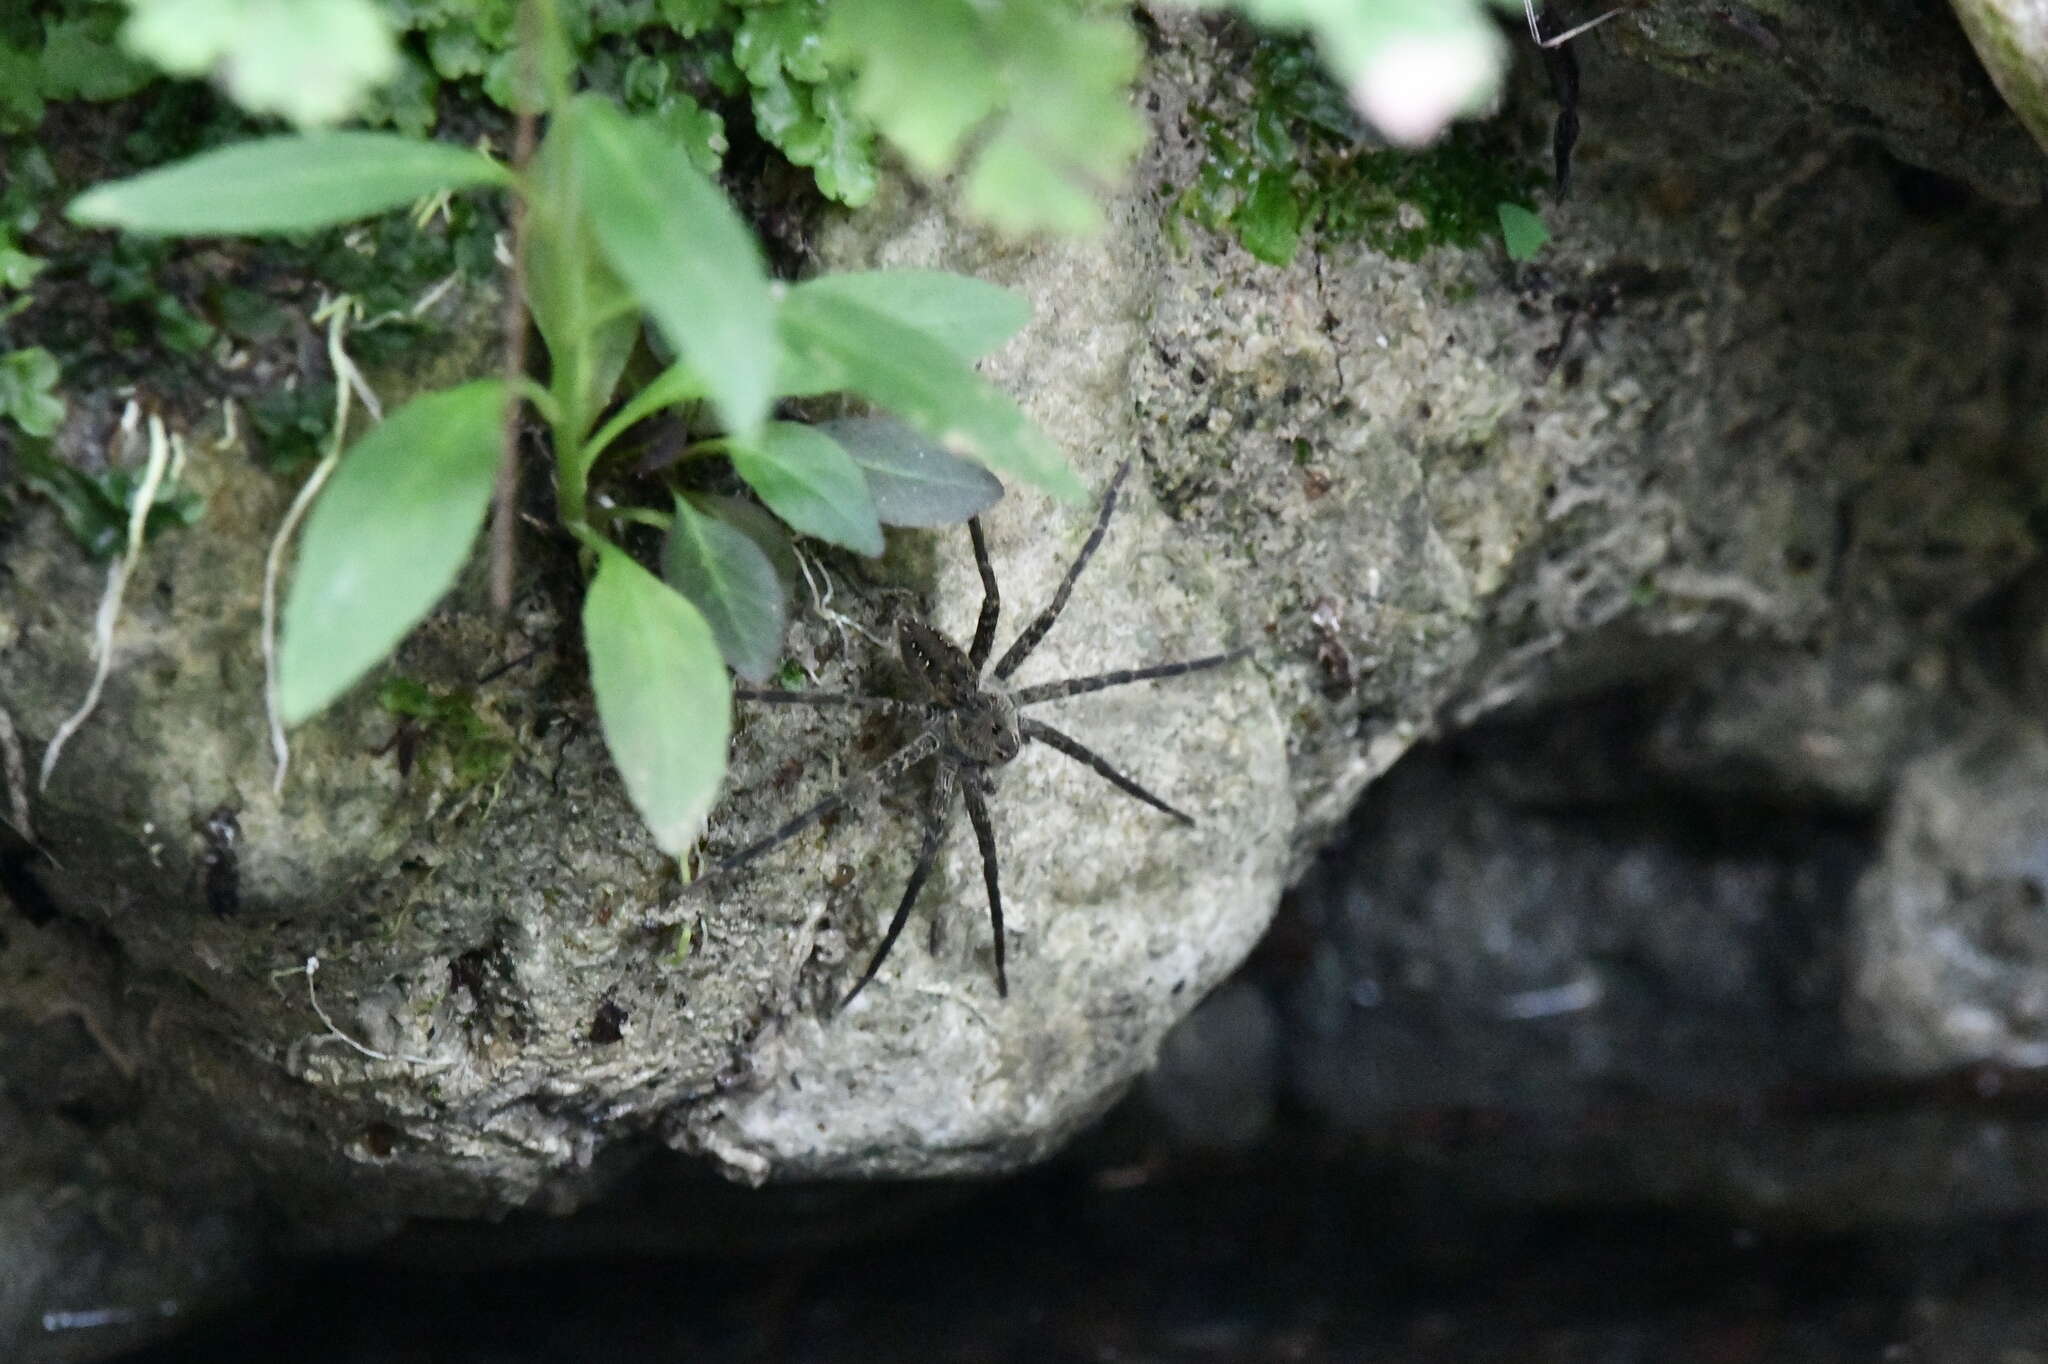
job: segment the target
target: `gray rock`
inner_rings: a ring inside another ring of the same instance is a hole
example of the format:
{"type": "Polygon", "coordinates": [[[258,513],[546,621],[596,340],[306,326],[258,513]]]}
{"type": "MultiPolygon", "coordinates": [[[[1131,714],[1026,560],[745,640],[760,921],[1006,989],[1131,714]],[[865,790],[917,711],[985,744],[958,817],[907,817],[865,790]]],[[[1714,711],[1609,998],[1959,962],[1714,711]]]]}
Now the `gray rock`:
{"type": "MultiPolygon", "coordinates": [[[[1603,31],[1617,49],[1696,84],[1735,94],[1749,103],[1797,117],[1826,143],[1845,135],[1871,136],[1903,161],[1968,181],[1978,192],[2016,204],[2039,204],[2048,188],[2048,161],[2013,113],[2029,116],[2024,100],[2012,98],[2011,61],[1978,60],[1962,30],[1983,31],[1996,11],[2014,15],[2022,6],[1968,1],[1955,7],[1964,24],[1938,6],[1898,2],[1852,15],[1823,0],[1749,0],[1745,3],[1647,6],[1606,25],[1603,31]]],[[[1586,107],[1590,116],[1602,102],[1591,94],[1586,107]]],[[[1625,117],[1629,106],[1611,105],[1625,117]]]]}
{"type": "Polygon", "coordinates": [[[2033,1070],[2048,1065],[2048,820],[2048,738],[2034,717],[1994,712],[1970,733],[1912,763],[1903,774],[1891,807],[1884,859],[1861,886],[1856,916],[1855,1021],[1872,1066],[1917,1075],[1987,1062],[2033,1070]]]}
{"type": "MultiPolygon", "coordinates": [[[[34,808],[54,863],[35,869],[61,916],[97,936],[138,1027],[136,1066],[217,1116],[207,1139],[238,1155],[282,1218],[336,1237],[373,1235],[399,1216],[574,1207],[657,1136],[747,1177],[991,1172],[1047,1153],[1149,1065],[1171,1023],[1244,955],[1279,893],[1367,787],[1422,736],[1622,683],[1689,678],[1657,727],[1657,765],[1708,792],[1776,790],[1873,810],[1958,703],[1947,639],[2039,553],[2034,512],[2048,454],[2041,213],[1949,202],[1870,148],[1827,137],[1758,99],[1588,62],[1584,164],[1541,268],[1516,270],[1489,249],[1396,263],[1348,246],[1274,270],[1199,232],[1181,254],[1159,222],[1203,155],[1191,112],[1244,99],[1233,47],[1193,20],[1165,18],[1143,100],[1162,135],[1094,243],[1007,245],[952,222],[930,197],[901,187],[826,238],[827,264],[942,264],[1023,288],[1039,320],[990,366],[1099,486],[1122,456],[1139,456],[1128,503],[1029,679],[1257,644],[1256,666],[1063,704],[1058,722],[1204,821],[1189,834],[1043,750],[1012,764],[996,798],[1016,991],[994,999],[973,841],[956,831],[913,932],[855,1008],[828,1014],[902,886],[916,838],[902,799],[885,799],[783,850],[741,881],[686,898],[628,809],[595,732],[573,638],[574,564],[535,541],[509,628],[465,585],[399,655],[402,673],[451,688],[538,644],[541,656],[478,698],[520,756],[499,785],[463,792],[430,765],[405,778],[383,746],[393,725],[360,690],[298,736],[293,780],[272,796],[254,641],[259,560],[286,493],[227,448],[198,447],[190,476],[211,498],[203,531],[160,537],[133,588],[109,695],[34,808]],[[206,819],[226,805],[241,826],[234,913],[208,909],[206,819]]],[[[0,697],[34,748],[83,693],[98,578],[38,508],[13,527],[0,612],[0,697]]],[[[825,687],[887,681],[887,653],[863,640],[907,594],[960,637],[978,601],[964,534],[902,536],[879,568],[831,558],[792,647],[825,687]]],[[[876,757],[888,736],[822,715],[750,716],[734,744],[732,794],[711,827],[716,846],[765,827],[876,757]]],[[[988,518],[1011,620],[1047,597],[1089,520],[1018,491],[988,518]]],[[[1458,989],[1493,1006],[1572,986],[1598,927],[1558,918],[1458,989]]],[[[1724,1002],[1746,1043],[1727,1065],[1773,1065],[1732,975],[1689,982],[1641,906],[1688,889],[1683,862],[1608,869],[1641,878],[1632,930],[1659,947],[1666,977],[1724,1002]]],[[[1962,98],[1947,131],[1899,122],[1901,144],[2017,194],[2020,180],[1962,98]]],[[[1778,872],[1735,861],[1727,901],[1769,898],[1778,872]]],[[[1567,1040],[1543,1062],[1558,1075],[1596,1054],[1567,1040]]],[[[1743,34],[1709,15],[1658,19],[1684,31],[1743,34]]],[[[1533,148],[1549,115],[1539,98],[1516,105],[1533,148]]],[[[1901,43],[1902,62],[1947,61],[1935,44],[1901,43]]],[[[1468,1056],[1472,1092],[1505,1082],[1468,1056]]],[[[1591,885],[1597,849],[1564,859],[1591,885]]],[[[1736,933],[1727,960],[1758,960],[1736,933]]]]}

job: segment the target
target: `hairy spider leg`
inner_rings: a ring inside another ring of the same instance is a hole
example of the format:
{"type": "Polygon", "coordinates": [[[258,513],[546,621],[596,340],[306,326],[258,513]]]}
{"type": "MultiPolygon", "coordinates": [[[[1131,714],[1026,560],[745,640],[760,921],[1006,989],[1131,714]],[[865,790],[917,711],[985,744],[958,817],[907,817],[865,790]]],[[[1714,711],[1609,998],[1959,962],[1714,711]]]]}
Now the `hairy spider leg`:
{"type": "Polygon", "coordinates": [[[1540,47],[1547,48],[1559,47],[1625,11],[1627,5],[1613,8],[1593,19],[1580,24],[1562,33],[1546,37],[1539,22],[1539,11],[1537,0],[1524,0],[1525,13],[1532,38],[1540,47]]]}
{"type": "Polygon", "coordinates": [[[941,761],[926,809],[926,815],[918,855],[905,889],[880,943],[858,981],[839,1003],[841,1011],[874,979],[893,948],[924,885],[932,870],[950,821],[954,791],[958,781],[957,769],[949,762],[941,761]]]}
{"type": "Polygon", "coordinates": [[[975,779],[980,773],[970,773],[961,788],[979,849],[989,909],[993,941],[995,974],[999,998],[1007,998],[1006,943],[994,830],[983,790],[975,779]]]}
{"type": "Polygon", "coordinates": [[[850,779],[834,792],[789,820],[769,834],[716,864],[710,875],[724,875],[736,870],[786,841],[869,788],[888,782],[918,762],[938,752],[941,743],[935,726],[926,729],[874,767],[850,779]]]}
{"type": "Polygon", "coordinates": [[[1086,677],[1061,680],[1019,689],[1011,694],[1019,707],[1144,681],[1174,677],[1221,667],[1250,655],[1252,651],[1248,645],[1225,653],[1185,661],[1117,671],[1086,677]]]}
{"type": "Polygon", "coordinates": [[[1020,730],[1028,738],[1042,743],[1084,764],[1124,792],[1191,827],[1195,824],[1193,818],[1157,796],[1115,768],[1106,760],[1081,743],[1053,727],[1027,717],[1020,717],[1020,730]]]}
{"type": "Polygon", "coordinates": [[[969,526],[977,569],[982,583],[984,594],[969,654],[969,660],[977,679],[992,650],[1000,611],[1000,594],[982,526],[977,516],[969,518],[969,526]]]}
{"type": "Polygon", "coordinates": [[[995,665],[993,674],[999,681],[1010,677],[1048,633],[1067,601],[1078,578],[1101,542],[1115,507],[1119,490],[1131,467],[1131,460],[1127,457],[1118,467],[1109,484],[1096,522],[1082,548],[1060,583],[1051,602],[1013,642],[995,665]]]}

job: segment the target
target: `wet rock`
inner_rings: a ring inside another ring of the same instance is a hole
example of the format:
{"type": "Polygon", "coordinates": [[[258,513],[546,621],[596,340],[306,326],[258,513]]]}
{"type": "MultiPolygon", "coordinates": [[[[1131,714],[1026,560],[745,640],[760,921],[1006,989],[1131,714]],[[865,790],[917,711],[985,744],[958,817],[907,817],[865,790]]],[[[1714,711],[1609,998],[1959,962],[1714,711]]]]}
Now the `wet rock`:
{"type": "MultiPolygon", "coordinates": [[[[1767,102],[1613,65],[1587,91],[1630,111],[1585,142],[1573,200],[1550,215],[1557,245],[1526,269],[1489,247],[1400,262],[1342,243],[1277,269],[1200,230],[1178,249],[1161,222],[1206,155],[1199,116],[1245,104],[1240,45],[1187,18],[1163,20],[1143,101],[1161,136],[1096,242],[1005,244],[950,219],[935,197],[900,185],[823,240],[826,265],[939,265],[1013,284],[1034,300],[1037,323],[990,365],[1096,485],[1135,455],[1127,505],[1025,681],[1256,644],[1251,665],[1063,705],[1058,722],[1202,821],[1187,833],[1055,754],[1036,749],[1006,770],[994,802],[1011,925],[1012,998],[994,997],[974,840],[956,829],[917,919],[876,986],[842,1015],[830,1011],[894,906],[916,845],[915,792],[896,792],[787,847],[744,878],[687,899],[629,811],[596,734],[575,642],[573,556],[536,540],[509,629],[469,582],[397,658],[399,672],[450,689],[537,645],[536,661],[478,694],[517,758],[488,794],[400,767],[389,718],[361,691],[297,736],[296,776],[273,795],[254,638],[262,548],[287,496],[229,446],[199,449],[190,474],[211,497],[204,533],[161,536],[137,580],[109,695],[34,811],[54,863],[38,910],[106,940],[152,1011],[136,1064],[216,1115],[285,1221],[371,1235],[396,1216],[571,1208],[658,1138],[747,1177],[991,1172],[1041,1157],[1112,1101],[1154,1057],[1170,1025],[1250,948],[1290,870],[1305,866],[1365,790],[1421,738],[1620,686],[1670,686],[1643,759],[1702,794],[1777,791],[1867,818],[1958,703],[1950,640],[2039,557],[2048,382],[2041,213],[1983,204],[1767,102]],[[210,824],[235,820],[233,897],[210,824]]],[[[1558,870],[1559,897],[1532,901],[1510,858],[1473,856],[1458,884],[1525,917],[1431,897],[1417,849],[1386,960],[1339,959],[1347,988],[1301,999],[1309,1017],[1345,1016],[1361,979],[1418,1006],[1361,1080],[1332,1058],[1315,1094],[1415,1094],[1446,1019],[1481,1019],[1539,1083],[1690,1095],[1782,1077],[1826,1027],[1751,909],[1821,904],[1796,860],[1515,821],[1484,805],[1504,847],[1558,870]],[[1722,1053],[1654,1011],[1657,989],[1696,1007],[1732,1040],[1722,1053]],[[1686,906],[1681,935],[1656,910],[1686,906]]],[[[821,687],[891,686],[881,624],[907,602],[962,638],[979,600],[965,535],[901,535],[880,566],[829,557],[791,648],[821,687]]],[[[0,614],[0,696],[33,746],[82,693],[99,577],[37,507],[13,527],[0,614]]],[[[745,719],[712,849],[766,828],[888,751],[889,730],[793,712],[745,719]]],[[[1017,491],[988,517],[1010,620],[1045,600],[1088,529],[1088,514],[1017,491]]],[[[1476,1046],[1443,1050],[1461,1102],[1541,1097],[1476,1046]]],[[[1549,110],[1524,89],[1508,115],[1539,165],[1549,110]]],[[[2027,1134],[1974,1145],[1987,1167],[2031,1150],[2027,1134]]],[[[1411,798],[1445,820],[1456,800],[1422,783],[1411,798]]],[[[1924,1175],[1934,1148],[1893,1146],[1924,1175]]],[[[1740,1166],[1764,1190],[1784,1169],[1740,1166]]],[[[1996,156],[1972,171],[2006,186],[1996,156]]]]}
{"type": "Polygon", "coordinates": [[[1264,992],[1249,981],[1233,979],[1215,992],[1169,1033],[1154,1069],[1146,1075],[1142,1093],[1177,1141],[1194,1148],[1229,1150],[1247,1149],[1271,1131],[1280,1088],[1281,1022],[1264,992]]]}
{"type": "MultiPolygon", "coordinates": [[[[1871,136],[1903,161],[1969,182],[1978,192],[2016,204],[2039,204],[2048,185],[2048,160],[2021,125],[2031,114],[2024,98],[2014,100],[2011,58],[1986,56],[1981,67],[1963,32],[1968,28],[1980,54],[1988,47],[1978,32],[2012,28],[2012,18],[2026,6],[1964,0],[1952,14],[1933,4],[1896,4],[1853,18],[1822,0],[1730,0],[1694,6],[1646,6],[1603,26],[1614,48],[1698,85],[1735,93],[1756,106],[1796,116],[1824,142],[1847,136],[1871,136]]],[[[1591,64],[1581,114],[1591,129],[1610,111],[1615,119],[1633,116],[1628,105],[1600,99],[1598,68],[1591,64]]],[[[1582,153],[1597,156],[1596,136],[1588,131],[1582,153]]]]}
{"type": "Polygon", "coordinates": [[[1985,1062],[2030,1069],[2048,1066],[2048,737],[2033,716],[1994,713],[1987,723],[1907,767],[1892,805],[1883,861],[1861,885],[1858,901],[1855,972],[1857,1033],[1875,1067],[1917,1075],[1985,1062]]]}

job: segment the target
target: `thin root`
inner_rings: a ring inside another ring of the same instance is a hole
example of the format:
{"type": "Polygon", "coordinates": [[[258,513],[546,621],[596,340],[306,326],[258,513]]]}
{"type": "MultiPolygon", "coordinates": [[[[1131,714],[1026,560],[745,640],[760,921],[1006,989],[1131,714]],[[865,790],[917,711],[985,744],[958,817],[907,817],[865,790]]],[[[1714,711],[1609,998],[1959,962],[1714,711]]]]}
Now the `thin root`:
{"type": "Polygon", "coordinates": [[[265,706],[275,764],[273,791],[281,794],[290,762],[289,745],[278,699],[277,654],[277,598],[285,552],[307,510],[337,465],[345,440],[352,390],[374,417],[379,417],[382,407],[346,351],[342,340],[350,324],[351,308],[331,305],[324,310],[328,324],[328,354],[337,379],[333,431],[328,450],[291,503],[266,555],[261,614],[261,649],[265,678],[265,706]]]}
{"type": "MultiPolygon", "coordinates": [[[[151,414],[148,423],[148,457],[142,481],[131,507],[126,548],[121,558],[110,568],[106,587],[96,614],[92,652],[96,666],[86,698],[79,708],[61,724],[46,747],[40,769],[39,786],[45,788],[66,743],[95,711],[113,664],[113,637],[127,583],[142,553],[147,518],[164,479],[182,442],[169,436],[160,417],[151,414]]],[[[122,424],[132,432],[137,409],[132,402],[122,424]]]]}
{"type": "Polygon", "coordinates": [[[309,1001],[313,1010],[325,1026],[329,1035],[367,1058],[384,1062],[400,1062],[443,1070],[455,1063],[452,1059],[439,1059],[415,1056],[399,1053],[385,1053],[359,1042],[342,1031],[324,1009],[317,996],[313,977],[321,965],[318,956],[309,956],[301,968],[289,968],[277,974],[296,974],[303,971],[307,986],[309,1001]]]}

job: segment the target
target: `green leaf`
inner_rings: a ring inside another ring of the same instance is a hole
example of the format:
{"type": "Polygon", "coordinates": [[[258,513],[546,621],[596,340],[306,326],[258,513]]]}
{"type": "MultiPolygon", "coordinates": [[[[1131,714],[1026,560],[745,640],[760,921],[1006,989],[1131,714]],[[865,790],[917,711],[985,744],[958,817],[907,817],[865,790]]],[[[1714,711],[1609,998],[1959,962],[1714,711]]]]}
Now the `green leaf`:
{"type": "Polygon", "coordinates": [[[391,651],[451,586],[476,536],[493,490],[506,392],[501,381],[485,380],[414,399],[363,437],[342,460],[309,516],[284,613],[279,662],[279,706],[286,723],[295,724],[320,711],[391,651]]]}
{"type": "Polygon", "coordinates": [[[333,124],[356,113],[371,90],[395,73],[398,56],[390,25],[371,0],[131,0],[133,15],[121,34],[128,48],[174,73],[197,76],[212,70],[234,101],[252,114],[276,114],[299,126],[333,124]]]}
{"type": "Polygon", "coordinates": [[[1013,236],[1042,231],[1066,235],[1086,235],[1101,226],[1100,211],[1085,186],[1044,155],[1028,134],[1012,126],[988,140],[967,178],[964,193],[969,212],[1013,236]]]}
{"type": "Polygon", "coordinates": [[[45,259],[19,251],[0,229],[0,292],[26,290],[46,265],[45,259]]]}
{"type": "Polygon", "coordinates": [[[811,168],[822,192],[843,203],[858,207],[871,200],[878,182],[872,127],[852,108],[844,80],[820,85],[799,85],[776,69],[750,86],[757,130],[796,164],[811,168]]]}
{"type": "Polygon", "coordinates": [[[1550,240],[1550,235],[1540,216],[1523,206],[1505,201],[1498,205],[1498,214],[1507,253],[1512,261],[1525,262],[1533,259],[1550,240]]]}
{"type": "Polygon", "coordinates": [[[857,71],[854,104],[926,176],[948,171],[974,135],[983,149],[966,184],[969,210],[1007,229],[1091,230],[1101,223],[1093,192],[1118,178],[1144,142],[1144,125],[1130,107],[1129,93],[1141,52],[1131,25],[1120,13],[1077,12],[1091,7],[1045,3],[979,3],[975,0],[834,0],[826,34],[835,64],[857,71]]]}
{"type": "Polygon", "coordinates": [[[786,597],[794,594],[795,584],[802,572],[793,539],[785,524],[756,502],[738,497],[704,493],[685,493],[686,499],[700,512],[729,524],[751,538],[773,565],[786,597]]]}
{"type": "Polygon", "coordinates": [[[684,38],[689,38],[708,28],[725,26],[729,18],[725,0],[657,0],[663,22],[684,38]]]}
{"type": "Polygon", "coordinates": [[[831,437],[810,426],[772,421],[763,427],[760,439],[751,445],[734,444],[729,451],[736,470],[770,508],[799,532],[836,544],[868,557],[880,556],[884,546],[873,498],[858,466],[831,437]]]}
{"type": "Polygon", "coordinates": [[[508,171],[482,154],[453,146],[383,133],[350,131],[268,137],[226,147],[134,177],[98,186],[73,201],[67,213],[75,222],[140,231],[183,234],[253,234],[295,232],[335,225],[385,212],[441,190],[510,183],[508,171]]]}
{"type": "Polygon", "coordinates": [[[1003,485],[983,467],[948,453],[917,431],[890,417],[863,417],[824,422],[817,429],[837,442],[860,468],[868,486],[881,523],[893,526],[931,528],[962,523],[994,505],[1003,496],[1003,485]]]}
{"type": "Polygon", "coordinates": [[[629,797],[662,851],[680,858],[697,835],[723,778],[731,729],[729,684],[710,628],[699,611],[614,546],[598,541],[599,569],[586,597],[583,618],[591,681],[602,730],[629,797]]]}
{"type": "Polygon", "coordinates": [[[917,425],[949,452],[978,460],[1000,474],[1019,478],[1071,502],[1085,501],[1088,492],[1051,441],[1035,428],[1013,401],[975,373],[935,338],[873,309],[830,293],[793,291],[785,298],[782,313],[783,335],[797,362],[835,367],[846,376],[848,386],[917,425]]]}
{"type": "Polygon", "coordinates": [[[1291,262],[1299,244],[1301,220],[1300,204],[1291,186],[1292,170],[1283,168],[1258,174],[1250,193],[1233,218],[1240,242],[1252,256],[1269,264],[1283,267],[1291,262]]]}
{"type": "Polygon", "coordinates": [[[131,95],[156,78],[156,71],[120,50],[113,39],[120,11],[103,8],[76,18],[47,21],[45,39],[41,55],[41,92],[46,98],[106,101],[131,95]]]}
{"type": "Polygon", "coordinates": [[[571,138],[546,137],[529,167],[530,190],[525,278],[529,306],[551,356],[556,394],[565,403],[565,425],[580,437],[607,404],[639,335],[639,319],[625,284],[596,251],[592,229],[583,208],[587,171],[578,144],[571,138]],[[580,369],[573,381],[579,392],[566,393],[572,367],[580,369]]]}
{"type": "Polygon", "coordinates": [[[823,23],[822,7],[814,0],[778,0],[750,8],[733,36],[733,59],[754,83],[762,83],[783,70],[799,82],[818,83],[827,76],[820,31],[823,23]]]}
{"type": "MultiPolygon", "coordinates": [[[[141,470],[131,467],[111,469],[98,474],[87,474],[51,456],[39,443],[24,443],[15,448],[15,457],[21,479],[28,488],[52,502],[68,530],[87,553],[96,560],[108,560],[125,550],[132,509],[144,483],[141,470]]],[[[190,489],[160,480],[144,523],[145,541],[164,529],[195,524],[203,509],[203,500],[190,489]]]]}
{"type": "Polygon", "coordinates": [[[690,502],[678,496],[674,520],[662,550],[663,579],[702,613],[726,662],[744,678],[757,683],[767,679],[780,656],[789,603],[782,582],[764,551],[744,531],[697,510],[690,502]]]}
{"type": "Polygon", "coordinates": [[[704,396],[703,384],[685,362],[677,362],[664,370],[623,404],[618,411],[597,430],[583,446],[580,473],[586,476],[597,460],[614,441],[634,424],[668,407],[701,400],[704,396]]]}
{"type": "Polygon", "coordinates": [[[966,136],[998,107],[1000,84],[986,48],[982,20],[970,0],[837,0],[828,13],[827,41],[834,54],[861,69],[855,97],[857,110],[883,131],[920,173],[933,176],[950,168],[966,136]]]}
{"type": "Polygon", "coordinates": [[[649,124],[633,120],[599,99],[587,96],[571,105],[571,135],[578,140],[587,164],[587,210],[604,253],[673,346],[703,380],[729,432],[751,438],[767,413],[777,362],[774,315],[764,268],[755,239],[717,188],[690,164],[688,155],[649,124]]]}
{"type": "Polygon", "coordinates": [[[1030,321],[1031,304],[1017,292],[967,276],[942,271],[905,269],[828,274],[795,285],[790,293],[824,294],[854,302],[932,337],[964,361],[971,362],[996,350],[1030,321]]]}
{"type": "Polygon", "coordinates": [[[65,404],[53,391],[60,374],[59,365],[52,353],[43,347],[27,347],[0,354],[0,417],[11,417],[29,436],[46,437],[54,432],[65,414],[65,404]]]}

